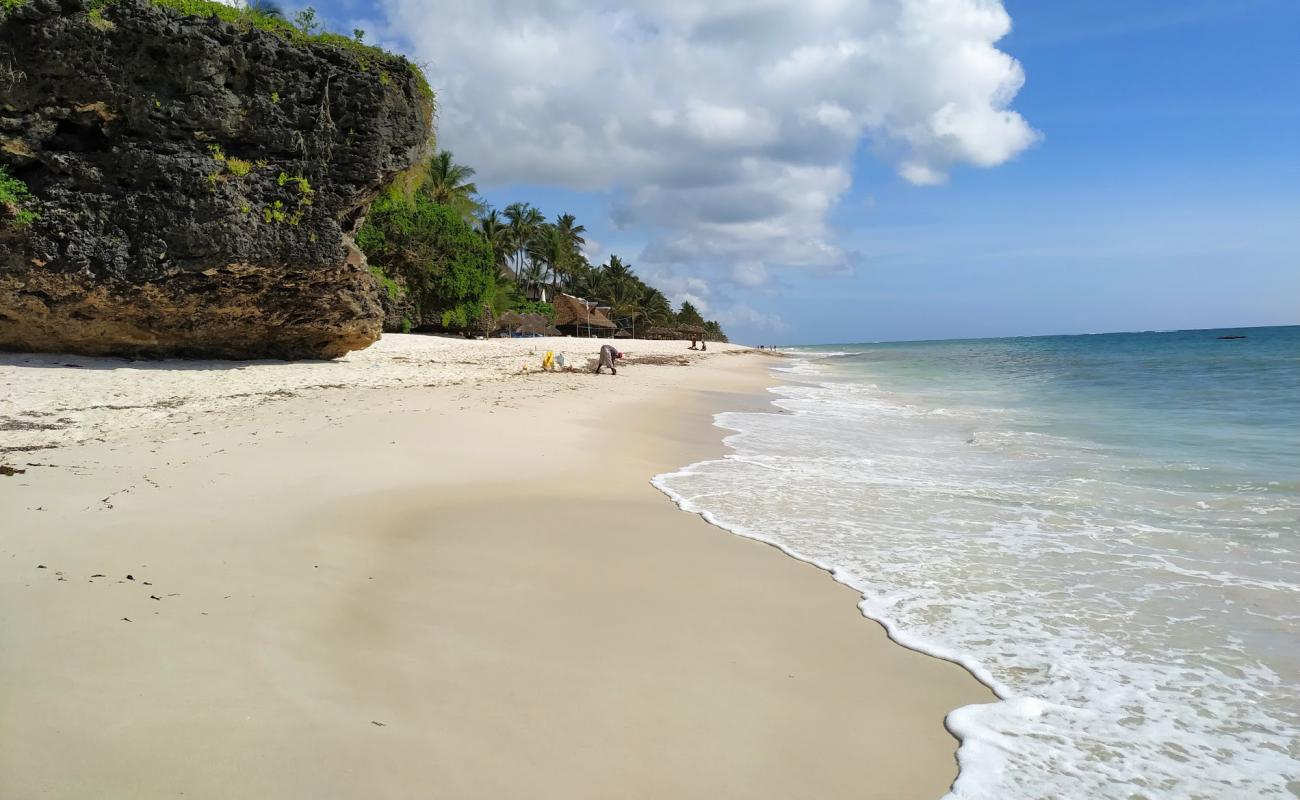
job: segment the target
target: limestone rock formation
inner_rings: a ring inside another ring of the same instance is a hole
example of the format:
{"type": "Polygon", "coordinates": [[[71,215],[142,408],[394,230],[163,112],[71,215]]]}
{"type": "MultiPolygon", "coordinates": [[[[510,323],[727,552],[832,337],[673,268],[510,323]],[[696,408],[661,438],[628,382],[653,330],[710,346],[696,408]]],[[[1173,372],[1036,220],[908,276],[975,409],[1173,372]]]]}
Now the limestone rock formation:
{"type": "Polygon", "coordinates": [[[23,226],[0,214],[0,349],[154,356],[172,355],[235,358],[336,357],[378,339],[383,318],[378,285],[350,239],[380,188],[421,156],[430,134],[432,99],[417,72],[402,59],[341,41],[321,41],[183,13],[143,0],[110,0],[92,9],[88,0],[28,0],[0,13],[0,164],[29,187],[37,219],[23,226]]]}

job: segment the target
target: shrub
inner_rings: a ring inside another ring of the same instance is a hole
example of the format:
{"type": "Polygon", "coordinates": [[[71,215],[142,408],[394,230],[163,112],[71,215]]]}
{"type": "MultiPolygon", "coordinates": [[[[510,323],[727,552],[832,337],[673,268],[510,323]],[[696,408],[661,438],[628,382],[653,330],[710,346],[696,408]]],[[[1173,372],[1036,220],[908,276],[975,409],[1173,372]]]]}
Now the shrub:
{"type": "Polygon", "coordinates": [[[27,185],[17,178],[12,176],[4,166],[0,164],[0,206],[6,207],[16,223],[20,226],[25,226],[36,220],[39,214],[26,206],[32,201],[27,185]]]}
{"type": "Polygon", "coordinates": [[[365,225],[358,233],[356,241],[371,263],[388,275],[401,275],[423,321],[451,329],[466,329],[479,317],[485,304],[491,304],[493,298],[495,265],[491,247],[452,209],[419,196],[409,200],[396,193],[387,193],[372,206],[365,225]]]}
{"type": "Polygon", "coordinates": [[[18,205],[26,201],[30,196],[27,186],[20,180],[10,175],[8,171],[4,166],[0,164],[0,203],[8,205],[18,205]]]}
{"type": "Polygon", "coordinates": [[[555,309],[551,303],[527,299],[520,287],[514,281],[494,279],[493,298],[490,305],[494,313],[498,316],[510,311],[526,314],[535,314],[543,316],[549,321],[553,322],[555,318],[555,309]]]}

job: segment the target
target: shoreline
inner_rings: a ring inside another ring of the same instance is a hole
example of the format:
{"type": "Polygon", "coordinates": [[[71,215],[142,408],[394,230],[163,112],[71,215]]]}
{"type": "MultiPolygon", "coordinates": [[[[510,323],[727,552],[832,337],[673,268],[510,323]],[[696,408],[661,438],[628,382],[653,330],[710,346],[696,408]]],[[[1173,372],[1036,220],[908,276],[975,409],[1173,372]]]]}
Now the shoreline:
{"type": "Polygon", "coordinates": [[[725,452],[714,412],[766,402],[760,392],[773,383],[762,356],[711,354],[689,366],[630,365],[617,376],[544,375],[428,389],[340,389],[183,421],[113,439],[9,458],[73,465],[0,479],[0,501],[18,523],[0,542],[0,601],[14,612],[4,626],[6,660],[0,664],[0,767],[8,797],[70,796],[80,791],[228,795],[401,796],[428,790],[448,796],[753,796],[940,797],[956,775],[955,742],[942,725],[948,711],[992,696],[960,667],[902,648],[863,620],[853,590],[761,543],[707,524],[649,484],[651,477],[725,452]]]}

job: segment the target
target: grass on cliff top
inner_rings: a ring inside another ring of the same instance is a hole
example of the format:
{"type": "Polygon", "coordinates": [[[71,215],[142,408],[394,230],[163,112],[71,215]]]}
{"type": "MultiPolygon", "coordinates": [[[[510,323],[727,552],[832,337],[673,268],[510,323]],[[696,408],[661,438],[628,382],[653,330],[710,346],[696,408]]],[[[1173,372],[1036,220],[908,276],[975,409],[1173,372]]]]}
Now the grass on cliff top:
{"type": "MultiPolygon", "coordinates": [[[[367,68],[374,57],[402,64],[414,77],[431,121],[434,108],[434,94],[421,69],[401,55],[391,53],[379,47],[365,44],[359,40],[328,32],[305,31],[279,16],[263,13],[255,8],[237,7],[212,0],[149,0],[155,4],[190,16],[215,17],[232,24],[248,26],[267,31],[293,42],[320,44],[350,51],[358,55],[367,68]]],[[[115,0],[91,0],[92,11],[111,5],[115,0]]],[[[1,5],[20,4],[27,0],[0,0],[1,5]]],[[[381,70],[381,81],[388,81],[381,70]]]]}

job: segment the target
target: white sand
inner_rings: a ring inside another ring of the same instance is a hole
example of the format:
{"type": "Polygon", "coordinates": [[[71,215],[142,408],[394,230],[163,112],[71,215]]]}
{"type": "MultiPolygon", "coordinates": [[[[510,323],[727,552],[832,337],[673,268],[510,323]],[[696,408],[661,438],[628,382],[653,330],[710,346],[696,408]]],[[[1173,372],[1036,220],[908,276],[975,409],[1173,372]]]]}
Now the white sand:
{"type": "MultiPolygon", "coordinates": [[[[387,333],[378,343],[334,361],[141,361],[61,355],[0,353],[0,452],[115,439],[130,431],[201,420],[208,414],[221,419],[256,405],[342,389],[471,385],[497,381],[540,367],[542,356],[548,350],[564,354],[569,364],[584,370],[603,343],[615,344],[633,363],[639,358],[669,355],[693,360],[708,355],[689,350],[688,342],[557,338],[469,340],[459,338],[387,333]]],[[[712,344],[709,353],[734,352],[747,349],[738,345],[712,344]]]]}
{"type": "MultiPolygon", "coordinates": [[[[652,475],[722,452],[713,412],[765,403],[766,356],[714,354],[687,367],[628,365],[617,376],[533,375],[497,380],[531,360],[541,344],[390,337],[381,348],[332,364],[185,365],[111,363],[113,370],[5,366],[5,390],[19,408],[90,420],[98,427],[34,432],[68,439],[109,438],[32,453],[0,453],[26,473],[0,479],[0,797],[9,800],[96,798],[611,798],[937,798],[955,777],[954,742],[942,725],[949,709],[993,698],[963,670],[894,645],[856,610],[856,594],[814,568],[681,512],[647,482],[652,475]],[[319,384],[402,381],[412,384],[467,380],[463,386],[324,390],[319,384]],[[255,405],[278,387],[297,396],[255,405]]],[[[627,343],[628,353],[681,352],[682,343],[627,343]]]]}

